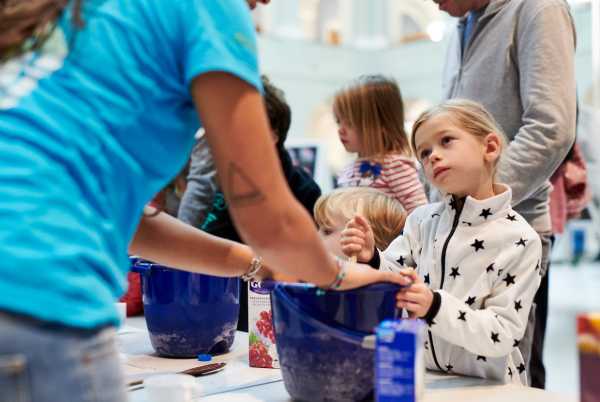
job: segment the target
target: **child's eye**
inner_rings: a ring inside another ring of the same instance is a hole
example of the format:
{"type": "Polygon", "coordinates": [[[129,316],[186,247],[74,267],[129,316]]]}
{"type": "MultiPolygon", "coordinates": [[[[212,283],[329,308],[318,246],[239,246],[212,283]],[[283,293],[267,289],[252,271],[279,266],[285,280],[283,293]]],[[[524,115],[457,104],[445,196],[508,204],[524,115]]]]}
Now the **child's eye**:
{"type": "Polygon", "coordinates": [[[448,136],[444,136],[441,140],[441,144],[444,145],[446,145],[450,143],[453,139],[453,138],[448,136]]]}
{"type": "Polygon", "coordinates": [[[429,149],[425,149],[421,151],[419,155],[420,159],[423,160],[425,159],[430,155],[431,151],[429,149]]]}
{"type": "Polygon", "coordinates": [[[321,232],[322,234],[326,236],[328,236],[332,234],[334,232],[331,229],[323,228],[322,227],[321,232]]]}

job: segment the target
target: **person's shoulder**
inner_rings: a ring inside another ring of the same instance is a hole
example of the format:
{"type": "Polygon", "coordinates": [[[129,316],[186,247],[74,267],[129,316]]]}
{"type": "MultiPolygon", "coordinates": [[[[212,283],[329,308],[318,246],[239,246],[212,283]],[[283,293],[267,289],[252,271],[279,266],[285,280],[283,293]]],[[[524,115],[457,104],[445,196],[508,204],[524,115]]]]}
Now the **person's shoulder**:
{"type": "Polygon", "coordinates": [[[512,208],[507,210],[506,215],[493,222],[497,225],[501,225],[496,227],[499,233],[502,232],[504,236],[514,236],[538,243],[541,245],[541,241],[538,234],[522,215],[515,211],[512,208]]]}
{"type": "Polygon", "coordinates": [[[443,202],[436,202],[432,203],[428,203],[417,207],[408,215],[407,219],[418,223],[419,224],[427,220],[433,219],[440,216],[444,207],[443,202]]]}
{"type": "Polygon", "coordinates": [[[545,10],[549,10],[555,8],[562,8],[566,10],[570,10],[569,4],[564,0],[539,0],[535,1],[527,0],[513,0],[508,3],[508,7],[512,7],[513,9],[517,10],[520,16],[524,18],[532,18],[538,15],[545,10]]]}
{"type": "Polygon", "coordinates": [[[321,194],[321,188],[309,173],[302,168],[294,165],[289,160],[289,167],[285,160],[282,159],[284,172],[290,171],[286,176],[286,180],[296,199],[297,199],[305,206],[312,211],[312,208],[321,194]]]}
{"type": "Polygon", "coordinates": [[[404,155],[404,154],[393,153],[391,154],[386,154],[383,158],[382,163],[384,168],[389,169],[406,169],[417,170],[417,164],[416,159],[411,156],[404,155]]]}

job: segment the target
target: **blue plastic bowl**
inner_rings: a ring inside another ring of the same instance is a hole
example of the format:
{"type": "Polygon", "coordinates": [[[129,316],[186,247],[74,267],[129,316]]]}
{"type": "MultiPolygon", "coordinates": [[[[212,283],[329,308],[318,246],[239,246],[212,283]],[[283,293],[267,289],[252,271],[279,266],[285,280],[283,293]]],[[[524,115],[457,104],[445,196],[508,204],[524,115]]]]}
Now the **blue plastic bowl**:
{"type": "Polygon", "coordinates": [[[364,333],[348,330],[334,324],[326,324],[312,317],[312,313],[298,306],[288,295],[285,286],[277,285],[271,295],[277,351],[284,383],[287,391],[294,400],[317,402],[318,401],[361,401],[371,397],[374,386],[374,350],[364,349],[361,345],[364,333]]]}
{"type": "Polygon", "coordinates": [[[366,334],[373,334],[376,326],[383,320],[397,318],[400,312],[396,310],[396,294],[401,289],[400,285],[385,283],[380,283],[346,291],[328,291],[318,296],[319,289],[313,285],[301,284],[281,284],[281,289],[294,304],[311,313],[312,317],[325,323],[331,323],[350,330],[362,332],[366,334]]]}
{"type": "Polygon", "coordinates": [[[151,342],[157,354],[168,357],[195,357],[199,354],[209,353],[214,354],[224,353],[228,351],[234,340],[239,312],[239,278],[224,278],[186,272],[151,263],[138,262],[130,269],[141,273],[144,311],[151,342]]]}

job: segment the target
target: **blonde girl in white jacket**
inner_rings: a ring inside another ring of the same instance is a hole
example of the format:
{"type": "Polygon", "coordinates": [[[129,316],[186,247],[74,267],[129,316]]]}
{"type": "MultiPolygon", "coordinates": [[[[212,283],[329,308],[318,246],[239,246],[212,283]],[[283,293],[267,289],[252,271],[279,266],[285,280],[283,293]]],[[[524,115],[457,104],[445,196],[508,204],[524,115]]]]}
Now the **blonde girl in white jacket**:
{"type": "Polygon", "coordinates": [[[398,307],[404,309],[411,318],[423,318],[429,325],[425,345],[426,365],[429,369],[527,385],[526,364],[519,349],[519,342],[523,338],[534,296],[540,281],[541,242],[537,234],[522,217],[511,209],[511,188],[494,181],[495,169],[505,143],[504,136],[491,115],[479,104],[465,100],[454,99],[432,108],[421,115],[414,124],[411,144],[429,182],[444,195],[443,201],[419,207],[408,216],[403,235],[394,240],[381,255],[374,247],[372,232],[365,220],[358,216],[350,222],[340,238],[343,251],[384,270],[398,271],[412,278],[413,285],[398,294],[398,307]]]}

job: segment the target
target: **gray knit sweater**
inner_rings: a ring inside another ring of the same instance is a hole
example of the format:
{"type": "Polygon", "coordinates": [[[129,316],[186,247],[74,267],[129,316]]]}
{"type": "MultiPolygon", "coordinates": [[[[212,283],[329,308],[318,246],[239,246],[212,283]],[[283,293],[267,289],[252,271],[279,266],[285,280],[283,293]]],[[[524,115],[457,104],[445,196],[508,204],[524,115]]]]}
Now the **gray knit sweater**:
{"type": "Polygon", "coordinates": [[[482,103],[494,116],[510,141],[499,166],[499,181],[508,184],[513,190],[513,207],[539,232],[551,231],[548,203],[550,189],[549,178],[563,160],[574,141],[576,113],[576,91],[574,65],[575,31],[569,8],[564,0],[492,0],[474,26],[469,42],[462,53],[460,40],[465,20],[461,19],[451,39],[443,78],[445,98],[466,98],[482,103]]]}

